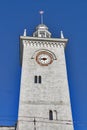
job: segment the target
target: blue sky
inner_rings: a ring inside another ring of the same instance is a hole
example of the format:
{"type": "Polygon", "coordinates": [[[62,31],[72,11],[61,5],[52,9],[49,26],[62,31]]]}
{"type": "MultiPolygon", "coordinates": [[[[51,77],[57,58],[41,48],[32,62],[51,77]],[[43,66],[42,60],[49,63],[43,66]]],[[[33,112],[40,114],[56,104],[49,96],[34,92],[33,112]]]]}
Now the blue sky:
{"type": "Polygon", "coordinates": [[[8,0],[1,0],[0,3],[0,125],[14,125],[15,121],[17,120],[18,108],[19,95],[20,85],[20,77],[21,71],[19,53],[19,36],[23,34],[23,31],[25,27],[27,30],[28,35],[31,36],[36,26],[40,23],[40,19],[39,10],[44,10],[44,24],[46,24],[51,32],[53,37],[60,37],[60,31],[63,30],[65,37],[69,39],[65,52],[66,54],[66,58],[68,75],[70,92],[73,116],[75,130],[87,130],[87,38],[86,40],[87,34],[87,1],[85,0],[72,0],[74,1],[66,0],[32,0],[14,0],[16,1],[8,0]]]}

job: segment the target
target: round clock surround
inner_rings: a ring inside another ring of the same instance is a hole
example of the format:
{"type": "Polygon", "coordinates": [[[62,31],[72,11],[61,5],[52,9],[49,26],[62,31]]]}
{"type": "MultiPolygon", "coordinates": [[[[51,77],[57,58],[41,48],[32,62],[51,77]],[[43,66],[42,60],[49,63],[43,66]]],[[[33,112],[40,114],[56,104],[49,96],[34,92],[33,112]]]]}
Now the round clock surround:
{"type": "Polygon", "coordinates": [[[43,51],[41,51],[37,53],[36,58],[37,63],[42,66],[47,66],[53,62],[53,58],[52,54],[48,53],[50,52],[43,51]]]}

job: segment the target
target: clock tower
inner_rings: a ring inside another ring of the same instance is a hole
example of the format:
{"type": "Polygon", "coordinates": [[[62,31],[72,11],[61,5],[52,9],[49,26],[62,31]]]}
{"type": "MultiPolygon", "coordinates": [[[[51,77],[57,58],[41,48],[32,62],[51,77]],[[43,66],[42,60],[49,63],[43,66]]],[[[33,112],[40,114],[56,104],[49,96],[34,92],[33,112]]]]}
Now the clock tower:
{"type": "Polygon", "coordinates": [[[36,31],[34,32],[32,37],[26,35],[26,30],[24,30],[24,35],[20,37],[20,56],[22,69],[21,76],[20,100],[19,107],[18,126],[17,124],[18,130],[73,130],[73,124],[72,117],[70,100],[68,83],[67,76],[66,68],[65,55],[64,50],[68,40],[63,37],[63,32],[61,32],[61,37],[59,38],[52,38],[47,26],[42,23],[43,24],[39,24],[36,28],[36,31]]]}

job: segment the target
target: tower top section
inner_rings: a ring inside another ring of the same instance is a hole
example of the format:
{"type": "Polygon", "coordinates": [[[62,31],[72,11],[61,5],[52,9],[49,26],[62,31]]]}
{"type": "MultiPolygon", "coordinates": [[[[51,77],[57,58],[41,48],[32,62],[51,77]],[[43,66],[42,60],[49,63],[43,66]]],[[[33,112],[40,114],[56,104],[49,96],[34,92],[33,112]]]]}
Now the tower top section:
{"type": "MultiPolygon", "coordinates": [[[[42,11],[39,11],[40,17],[40,24],[37,26],[36,27],[35,32],[33,34],[33,38],[35,39],[40,38],[44,38],[45,41],[48,37],[48,39],[52,38],[53,40],[52,35],[48,28],[44,23],[43,21],[43,17],[44,11],[40,10],[42,11]]],[[[60,37],[57,39],[61,39],[64,40],[65,39],[63,33],[63,31],[60,32],[60,37]]],[[[24,37],[28,37],[27,32],[27,31],[25,28],[24,31],[23,35],[24,37]]]]}
{"type": "Polygon", "coordinates": [[[40,24],[36,27],[36,31],[33,33],[33,37],[37,37],[46,38],[50,38],[51,37],[51,33],[48,31],[48,27],[44,24],[40,24]]]}
{"type": "Polygon", "coordinates": [[[40,24],[36,27],[36,31],[33,33],[33,37],[37,37],[46,38],[50,38],[51,37],[51,33],[48,31],[48,27],[44,24],[43,23],[43,17],[44,11],[40,11],[39,14],[40,12],[41,20],[41,24],[40,24]]]}

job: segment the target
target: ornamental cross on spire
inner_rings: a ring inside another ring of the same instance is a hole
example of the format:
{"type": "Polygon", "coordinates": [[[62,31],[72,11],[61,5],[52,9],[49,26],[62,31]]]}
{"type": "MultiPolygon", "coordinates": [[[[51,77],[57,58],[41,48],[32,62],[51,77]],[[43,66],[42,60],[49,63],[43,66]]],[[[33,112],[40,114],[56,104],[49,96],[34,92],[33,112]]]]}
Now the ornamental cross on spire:
{"type": "Polygon", "coordinates": [[[41,19],[41,24],[43,24],[43,17],[44,11],[41,10],[39,13],[40,13],[41,19]]]}

